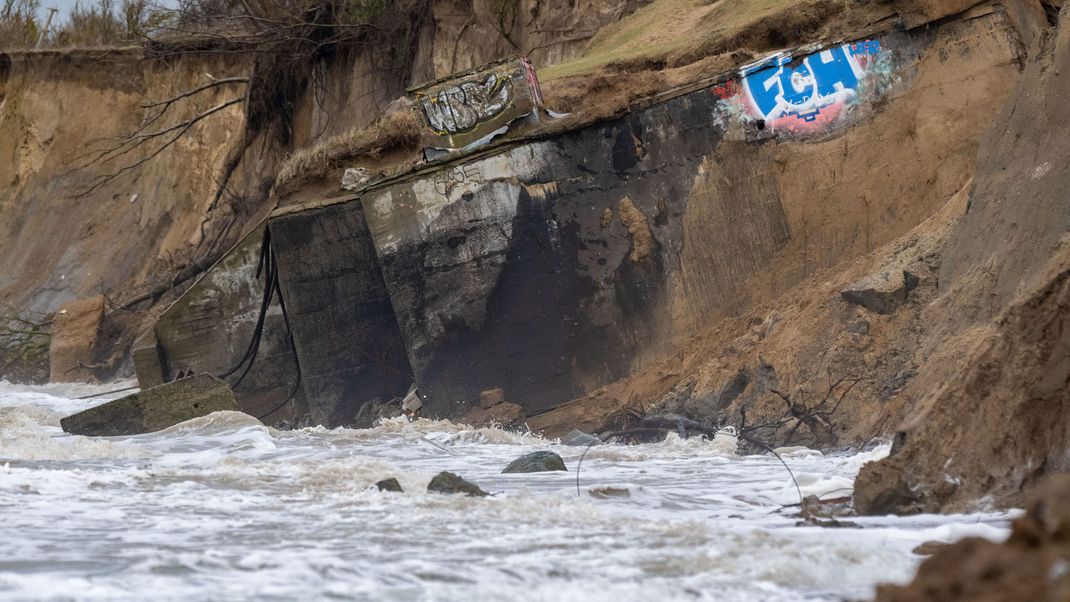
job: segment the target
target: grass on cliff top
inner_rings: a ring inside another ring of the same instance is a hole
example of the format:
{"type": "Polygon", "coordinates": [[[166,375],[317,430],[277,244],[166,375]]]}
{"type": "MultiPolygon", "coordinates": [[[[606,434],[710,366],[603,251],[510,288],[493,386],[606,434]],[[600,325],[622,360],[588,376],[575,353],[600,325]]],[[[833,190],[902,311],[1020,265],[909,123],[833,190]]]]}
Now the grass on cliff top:
{"type": "Polygon", "coordinates": [[[613,63],[649,60],[653,62],[670,60],[674,54],[683,54],[705,46],[713,39],[733,39],[755,23],[804,4],[811,4],[813,0],[656,0],[616,23],[606,26],[594,37],[584,55],[574,60],[540,69],[540,79],[550,80],[578,75],[593,71],[613,63]]]}

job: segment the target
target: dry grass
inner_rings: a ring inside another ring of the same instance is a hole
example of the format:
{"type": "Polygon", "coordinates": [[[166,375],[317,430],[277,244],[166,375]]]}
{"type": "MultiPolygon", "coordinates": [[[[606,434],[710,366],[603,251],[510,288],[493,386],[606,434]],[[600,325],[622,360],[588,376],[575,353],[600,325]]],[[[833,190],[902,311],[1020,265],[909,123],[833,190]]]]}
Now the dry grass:
{"type": "Polygon", "coordinates": [[[885,2],[860,3],[853,0],[657,0],[616,23],[604,27],[593,39],[584,56],[539,70],[543,82],[588,74],[604,70],[623,72],[680,67],[727,52],[746,51],[760,54],[795,46],[827,37],[833,24],[838,34],[855,33],[891,13],[885,2]]]}
{"type": "Polygon", "coordinates": [[[411,110],[401,109],[386,113],[367,127],[331,137],[314,146],[301,149],[292,154],[283,165],[276,180],[276,190],[281,191],[289,190],[303,182],[326,175],[330,170],[342,168],[344,164],[379,159],[382,155],[402,151],[418,152],[423,126],[411,110]]]}

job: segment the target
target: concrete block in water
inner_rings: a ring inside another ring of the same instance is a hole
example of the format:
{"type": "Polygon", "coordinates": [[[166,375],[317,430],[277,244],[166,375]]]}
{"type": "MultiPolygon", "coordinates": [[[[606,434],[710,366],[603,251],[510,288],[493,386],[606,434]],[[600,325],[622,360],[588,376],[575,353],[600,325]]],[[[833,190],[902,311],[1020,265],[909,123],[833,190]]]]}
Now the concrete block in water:
{"type": "Polygon", "coordinates": [[[219,379],[209,375],[196,375],[147,389],[61,419],[61,425],[64,431],[72,434],[92,436],[110,436],[131,435],[161,430],[187,420],[219,411],[239,411],[238,406],[230,387],[219,379]]]}

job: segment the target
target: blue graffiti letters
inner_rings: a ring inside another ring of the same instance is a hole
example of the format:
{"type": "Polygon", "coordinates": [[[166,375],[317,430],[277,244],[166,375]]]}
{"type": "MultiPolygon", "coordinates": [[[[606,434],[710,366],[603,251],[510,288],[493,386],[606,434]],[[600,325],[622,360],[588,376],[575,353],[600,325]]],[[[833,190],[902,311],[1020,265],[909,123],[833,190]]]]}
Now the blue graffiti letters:
{"type": "Polygon", "coordinates": [[[845,45],[832,48],[804,58],[793,67],[790,55],[777,55],[744,71],[744,87],[753,104],[764,117],[770,120],[788,116],[795,116],[807,122],[813,121],[822,109],[848,95],[854,94],[863,73],[854,56],[862,51],[855,47],[845,45]]]}

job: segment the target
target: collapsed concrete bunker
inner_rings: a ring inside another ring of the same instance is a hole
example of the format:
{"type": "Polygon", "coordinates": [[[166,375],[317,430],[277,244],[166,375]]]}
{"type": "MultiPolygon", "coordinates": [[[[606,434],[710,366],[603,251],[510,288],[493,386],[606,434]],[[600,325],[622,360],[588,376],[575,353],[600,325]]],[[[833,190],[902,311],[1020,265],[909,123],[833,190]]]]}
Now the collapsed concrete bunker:
{"type": "Polygon", "coordinates": [[[422,166],[347,194],[277,210],[192,287],[135,345],[134,358],[141,387],[156,385],[189,371],[228,376],[242,409],[267,421],[304,419],[328,426],[349,425],[365,401],[402,396],[416,382],[428,415],[455,417],[477,403],[481,391],[499,388],[530,415],[549,410],[663,359],[702,325],[778,295],[816,272],[884,244],[922,221],[965,183],[948,166],[972,161],[977,138],[1003,99],[1021,60],[1015,16],[999,6],[981,6],[965,18],[915,30],[874,32],[856,40],[780,53],[696,85],[641,102],[623,115],[556,134],[538,133],[469,146],[483,137],[466,132],[463,150],[441,154],[422,166]],[[934,161],[911,150],[919,147],[947,150],[934,161]]]}

